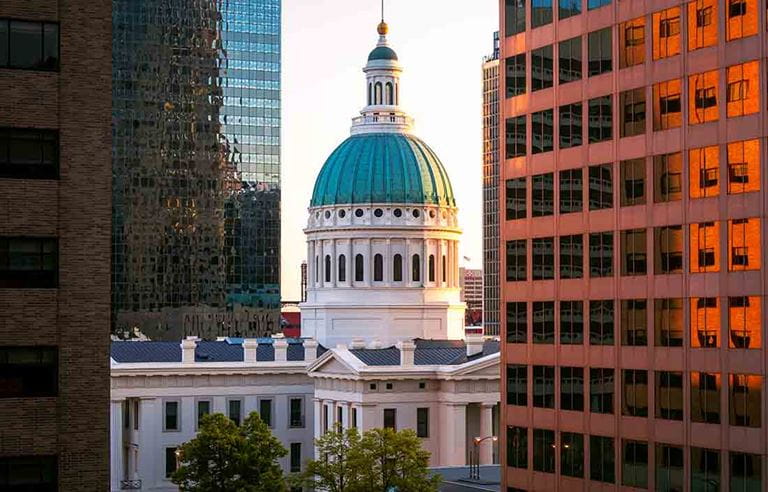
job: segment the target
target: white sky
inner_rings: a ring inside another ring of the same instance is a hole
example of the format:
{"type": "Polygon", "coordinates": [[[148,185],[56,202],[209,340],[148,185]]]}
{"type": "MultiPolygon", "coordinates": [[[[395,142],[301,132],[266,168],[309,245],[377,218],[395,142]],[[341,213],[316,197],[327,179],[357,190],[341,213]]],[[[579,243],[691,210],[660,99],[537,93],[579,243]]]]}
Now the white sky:
{"type": "MultiPolygon", "coordinates": [[[[380,18],[380,0],[283,0],[282,185],[282,299],[300,300],[300,265],[306,255],[304,228],[315,178],[325,160],[337,145],[348,137],[352,117],[358,115],[365,102],[365,81],[362,69],[377,40],[376,27],[380,18]]],[[[472,259],[465,265],[480,269],[482,262],[482,70],[482,57],[491,53],[493,32],[498,29],[498,0],[386,0],[385,17],[390,27],[389,40],[404,68],[401,83],[402,108],[416,119],[415,133],[429,144],[441,159],[451,179],[460,212],[460,223],[463,229],[462,254],[472,259]]]]}

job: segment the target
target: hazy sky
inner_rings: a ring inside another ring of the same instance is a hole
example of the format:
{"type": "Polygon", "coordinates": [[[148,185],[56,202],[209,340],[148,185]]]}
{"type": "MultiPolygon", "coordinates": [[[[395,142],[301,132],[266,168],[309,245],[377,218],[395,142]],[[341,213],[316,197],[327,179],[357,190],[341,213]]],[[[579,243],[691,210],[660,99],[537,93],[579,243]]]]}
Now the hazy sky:
{"type": "MultiPolygon", "coordinates": [[[[283,0],[282,185],[282,300],[300,300],[300,265],[306,255],[304,229],[314,181],[323,163],[337,145],[348,137],[352,117],[358,115],[365,103],[365,80],[362,69],[377,40],[376,28],[380,17],[380,0],[283,0]]],[[[385,16],[390,28],[389,39],[404,69],[401,80],[402,108],[415,118],[415,134],[427,142],[442,160],[450,176],[460,211],[460,223],[463,229],[462,254],[472,259],[465,266],[480,268],[482,261],[482,202],[482,119],[482,58],[492,52],[492,36],[498,25],[498,0],[386,0],[385,16]]]]}

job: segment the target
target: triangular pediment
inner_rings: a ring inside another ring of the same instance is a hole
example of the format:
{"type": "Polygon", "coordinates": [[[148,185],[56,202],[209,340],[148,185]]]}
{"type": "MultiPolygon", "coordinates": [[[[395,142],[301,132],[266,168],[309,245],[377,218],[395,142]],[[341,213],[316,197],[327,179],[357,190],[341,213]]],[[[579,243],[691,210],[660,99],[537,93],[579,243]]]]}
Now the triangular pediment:
{"type": "Polygon", "coordinates": [[[452,377],[477,377],[500,378],[500,370],[499,366],[500,360],[500,353],[496,353],[489,356],[459,365],[455,369],[451,374],[452,377]]]}
{"type": "Polygon", "coordinates": [[[310,376],[323,374],[334,375],[356,375],[359,373],[355,366],[350,360],[346,360],[345,355],[352,355],[347,353],[341,353],[336,350],[330,350],[308,367],[308,373],[310,376]]]}

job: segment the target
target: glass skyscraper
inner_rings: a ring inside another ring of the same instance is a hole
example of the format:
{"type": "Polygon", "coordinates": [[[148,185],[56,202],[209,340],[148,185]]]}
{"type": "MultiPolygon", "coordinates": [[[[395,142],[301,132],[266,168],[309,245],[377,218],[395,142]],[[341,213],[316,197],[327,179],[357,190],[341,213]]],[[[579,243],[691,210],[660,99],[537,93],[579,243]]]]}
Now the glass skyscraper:
{"type": "Polygon", "coordinates": [[[153,339],[178,339],[183,336],[261,336],[279,328],[280,174],[280,0],[113,0],[113,150],[112,331],[119,336],[146,335],[153,339]]]}

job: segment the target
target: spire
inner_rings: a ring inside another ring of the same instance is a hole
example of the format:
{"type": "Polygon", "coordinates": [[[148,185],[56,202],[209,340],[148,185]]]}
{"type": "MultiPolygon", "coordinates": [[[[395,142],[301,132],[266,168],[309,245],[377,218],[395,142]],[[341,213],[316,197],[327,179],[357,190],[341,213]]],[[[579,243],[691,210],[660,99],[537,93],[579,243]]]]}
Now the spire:
{"type": "Polygon", "coordinates": [[[388,26],[384,19],[384,0],[381,0],[381,20],[377,27],[377,32],[381,37],[378,43],[386,42],[385,37],[388,32],[388,26]]]}

